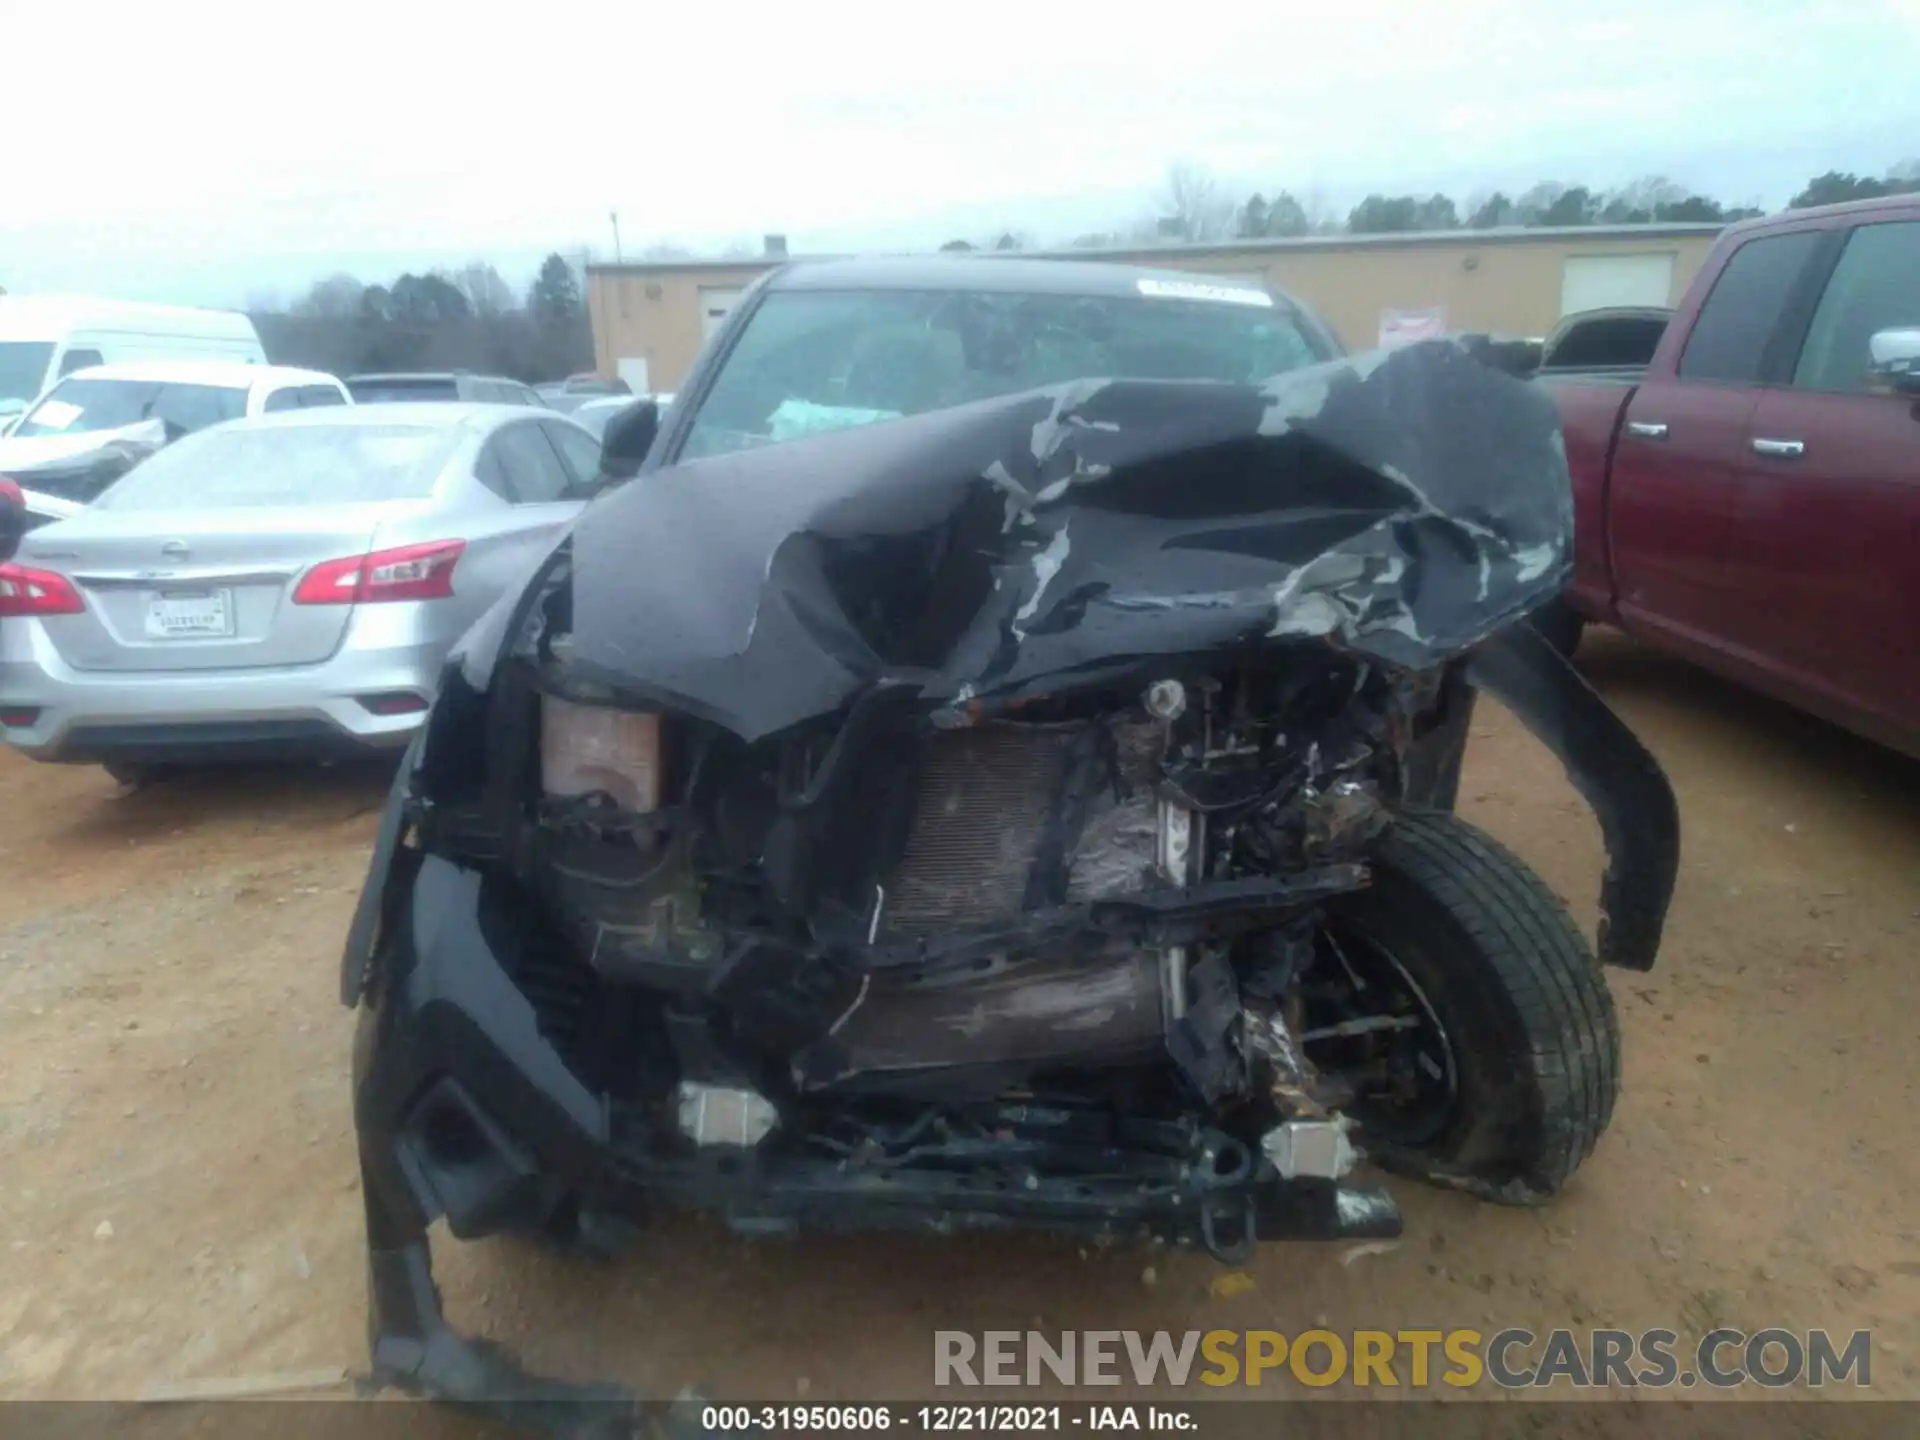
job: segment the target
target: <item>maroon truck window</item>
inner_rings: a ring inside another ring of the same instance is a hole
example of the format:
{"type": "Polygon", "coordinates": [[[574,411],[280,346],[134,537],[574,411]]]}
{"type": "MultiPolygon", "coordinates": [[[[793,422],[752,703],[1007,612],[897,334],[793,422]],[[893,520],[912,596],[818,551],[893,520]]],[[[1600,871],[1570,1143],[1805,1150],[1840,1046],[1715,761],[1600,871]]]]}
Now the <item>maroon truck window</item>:
{"type": "Polygon", "coordinates": [[[1920,327],[1920,220],[1862,225],[1852,231],[1816,309],[1792,379],[1796,389],[1854,393],[1866,391],[1870,336],[1883,329],[1920,327]]]}
{"type": "Polygon", "coordinates": [[[1750,385],[1760,379],[1768,341],[1786,306],[1790,292],[1822,238],[1823,231],[1806,230],[1753,238],[1736,250],[1719,275],[1698,316],[1677,369],[1682,379],[1750,385]]]}

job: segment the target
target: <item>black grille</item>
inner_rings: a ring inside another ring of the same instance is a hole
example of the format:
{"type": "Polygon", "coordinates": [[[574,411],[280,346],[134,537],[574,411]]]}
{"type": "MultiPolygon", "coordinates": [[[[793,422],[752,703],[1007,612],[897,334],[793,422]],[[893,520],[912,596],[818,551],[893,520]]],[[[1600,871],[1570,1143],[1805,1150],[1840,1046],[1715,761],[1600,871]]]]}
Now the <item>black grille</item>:
{"type": "Polygon", "coordinates": [[[481,933],[533,1010],[540,1035],[554,1047],[575,1077],[588,1083],[587,1038],[591,1018],[604,1001],[601,982],[589,962],[564,940],[533,920],[538,912],[524,891],[506,882],[494,878],[482,885],[479,916],[481,933]]]}
{"type": "Polygon", "coordinates": [[[538,1028],[577,1075],[584,1072],[584,1040],[588,1018],[598,997],[599,979],[590,967],[579,962],[563,945],[528,948],[513,978],[535,1012],[538,1028]]]}

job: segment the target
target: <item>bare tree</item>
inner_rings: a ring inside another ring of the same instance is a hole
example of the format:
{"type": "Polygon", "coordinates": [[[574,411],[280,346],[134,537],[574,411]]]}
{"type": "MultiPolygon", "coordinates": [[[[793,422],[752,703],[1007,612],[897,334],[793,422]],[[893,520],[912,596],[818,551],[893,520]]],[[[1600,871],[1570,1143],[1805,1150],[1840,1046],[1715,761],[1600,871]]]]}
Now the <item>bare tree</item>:
{"type": "Polygon", "coordinates": [[[1546,213],[1554,207],[1568,191],[1568,185],[1557,181],[1541,181],[1519,195],[1516,202],[1522,225],[1540,225],[1546,213]]]}
{"type": "Polygon", "coordinates": [[[1234,204],[1222,196],[1220,188],[1209,172],[1192,162],[1183,160],[1169,166],[1165,189],[1158,205],[1165,223],[1162,229],[1181,239],[1192,242],[1223,238],[1231,232],[1234,214],[1234,204]]]}
{"type": "Polygon", "coordinates": [[[1234,226],[1236,236],[1244,238],[1303,236],[1311,231],[1311,220],[1303,203],[1290,192],[1282,191],[1270,201],[1256,191],[1235,214],[1234,226]]]}
{"type": "Polygon", "coordinates": [[[1467,229],[1482,230],[1510,227],[1520,223],[1520,210],[1512,199],[1503,192],[1482,190],[1474,193],[1467,201],[1468,217],[1466,221],[1467,229]]]}
{"type": "Polygon", "coordinates": [[[1640,178],[1622,187],[1609,196],[1609,202],[1618,201],[1630,212],[1643,212],[1650,216],[1656,215],[1664,208],[1677,205],[1688,198],[1689,193],[1683,186],[1664,176],[1654,175],[1640,178]]]}
{"type": "Polygon", "coordinates": [[[1314,187],[1300,192],[1298,199],[1307,221],[1308,230],[1304,233],[1323,235],[1344,233],[1345,227],[1345,213],[1331,202],[1323,188],[1314,187]]]}
{"type": "Polygon", "coordinates": [[[339,319],[350,318],[359,315],[366,287],[356,278],[346,273],[335,273],[314,283],[304,298],[294,306],[294,314],[339,319]]]}
{"type": "Polygon", "coordinates": [[[512,290],[492,264],[477,260],[468,263],[460,272],[457,283],[467,298],[475,314],[487,317],[503,314],[515,308],[515,297],[512,290]]]}

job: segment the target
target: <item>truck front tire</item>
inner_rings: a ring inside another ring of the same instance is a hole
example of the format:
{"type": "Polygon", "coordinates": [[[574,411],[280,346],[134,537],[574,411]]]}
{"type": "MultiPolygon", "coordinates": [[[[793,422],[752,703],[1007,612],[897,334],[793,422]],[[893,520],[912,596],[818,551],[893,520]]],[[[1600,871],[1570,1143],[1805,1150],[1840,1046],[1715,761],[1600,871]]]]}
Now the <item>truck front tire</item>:
{"type": "Polygon", "coordinates": [[[1610,1120],[1619,1088],[1621,1040],[1615,1007],[1600,965],[1558,900],[1526,865],[1475,827],[1448,812],[1404,812],[1375,848],[1372,886],[1330,906],[1325,923],[1336,963],[1358,978],[1355,1009],[1422,1014],[1437,1034],[1415,1037],[1403,1075],[1433,1077],[1426,1093],[1353,1107],[1365,1153],[1380,1166],[1500,1204],[1537,1205],[1561,1190],[1593,1148],[1610,1120]]]}

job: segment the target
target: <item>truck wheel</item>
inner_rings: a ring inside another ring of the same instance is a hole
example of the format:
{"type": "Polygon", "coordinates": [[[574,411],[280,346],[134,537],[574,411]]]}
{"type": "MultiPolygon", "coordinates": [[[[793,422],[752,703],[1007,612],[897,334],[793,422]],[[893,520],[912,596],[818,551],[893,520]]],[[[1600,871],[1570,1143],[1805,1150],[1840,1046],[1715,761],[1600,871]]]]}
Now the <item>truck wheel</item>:
{"type": "Polygon", "coordinates": [[[1579,647],[1587,621],[1562,598],[1557,598],[1531,615],[1529,622],[1563,658],[1571,659],[1579,647]]]}
{"type": "Polygon", "coordinates": [[[1415,811],[1403,813],[1375,847],[1372,886],[1330,905],[1312,969],[1303,977],[1303,1049],[1326,1078],[1347,1088],[1362,1150],[1382,1167],[1507,1205],[1540,1204],[1564,1187],[1609,1123],[1619,1086],[1620,1038],[1612,997],[1594,955],[1554,896],[1528,867],[1476,828],[1448,812],[1415,811]]]}

